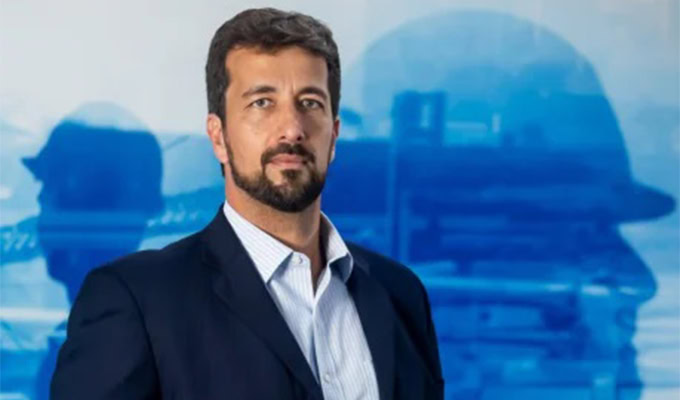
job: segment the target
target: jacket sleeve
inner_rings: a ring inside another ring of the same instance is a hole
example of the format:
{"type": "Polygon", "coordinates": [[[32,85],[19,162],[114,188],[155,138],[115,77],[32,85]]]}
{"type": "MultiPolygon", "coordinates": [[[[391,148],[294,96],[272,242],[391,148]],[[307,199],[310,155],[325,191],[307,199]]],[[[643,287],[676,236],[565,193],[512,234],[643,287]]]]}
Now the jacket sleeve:
{"type": "Polygon", "coordinates": [[[113,271],[107,268],[100,268],[91,272],[83,284],[70,313],[67,330],[67,339],[60,350],[55,371],[51,383],[51,400],[143,399],[159,398],[157,373],[146,330],[144,326],[140,310],[127,286],[113,271]]]}

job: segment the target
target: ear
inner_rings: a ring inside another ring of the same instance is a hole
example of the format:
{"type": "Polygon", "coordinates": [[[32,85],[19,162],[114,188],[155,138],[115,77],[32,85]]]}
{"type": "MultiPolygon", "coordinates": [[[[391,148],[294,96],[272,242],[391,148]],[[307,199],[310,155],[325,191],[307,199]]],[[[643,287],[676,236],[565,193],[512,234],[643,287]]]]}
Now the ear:
{"type": "Polygon", "coordinates": [[[329,163],[333,161],[335,157],[335,155],[336,143],[339,135],[340,127],[340,119],[336,118],[333,123],[333,130],[331,146],[331,152],[329,160],[329,163]]]}
{"type": "Polygon", "coordinates": [[[214,154],[218,161],[224,165],[226,165],[228,161],[228,157],[226,149],[224,131],[221,118],[215,114],[211,113],[207,116],[206,126],[206,130],[213,147],[214,154]]]}

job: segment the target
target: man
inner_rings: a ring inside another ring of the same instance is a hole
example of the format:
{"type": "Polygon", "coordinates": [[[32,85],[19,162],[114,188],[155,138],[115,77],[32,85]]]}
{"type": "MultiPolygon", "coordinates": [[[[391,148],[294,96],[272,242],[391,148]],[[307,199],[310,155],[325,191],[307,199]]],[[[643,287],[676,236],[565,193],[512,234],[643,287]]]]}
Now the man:
{"type": "Polygon", "coordinates": [[[334,226],[320,211],[321,193],[340,128],[337,116],[340,87],[340,62],[329,28],[309,16],[269,9],[243,11],[218,29],[212,41],[206,68],[209,111],[207,130],[216,156],[224,168],[226,201],[206,229],[159,251],[140,252],[96,270],[87,277],[69,318],[68,337],[61,351],[52,384],[54,399],[226,399],[442,399],[443,385],[435,334],[424,286],[407,268],[342,240],[334,226]]]}

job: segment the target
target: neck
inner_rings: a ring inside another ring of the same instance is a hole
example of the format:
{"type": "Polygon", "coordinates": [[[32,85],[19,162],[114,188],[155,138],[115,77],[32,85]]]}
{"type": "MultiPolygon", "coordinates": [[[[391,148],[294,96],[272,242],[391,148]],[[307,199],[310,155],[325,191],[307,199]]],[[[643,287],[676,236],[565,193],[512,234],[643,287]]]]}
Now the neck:
{"type": "Polygon", "coordinates": [[[311,261],[313,271],[320,272],[322,263],[320,248],[320,196],[312,204],[302,211],[291,213],[279,211],[254,199],[239,188],[226,186],[226,198],[232,208],[246,219],[261,229],[296,251],[307,255],[311,261]]]}

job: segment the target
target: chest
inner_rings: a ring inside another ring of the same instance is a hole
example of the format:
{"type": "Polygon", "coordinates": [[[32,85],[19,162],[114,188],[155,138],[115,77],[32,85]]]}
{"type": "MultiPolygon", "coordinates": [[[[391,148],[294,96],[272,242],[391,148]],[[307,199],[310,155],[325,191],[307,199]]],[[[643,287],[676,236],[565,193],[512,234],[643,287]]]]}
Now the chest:
{"type": "Polygon", "coordinates": [[[316,380],[320,385],[326,399],[378,399],[378,387],[373,363],[360,318],[353,300],[340,277],[324,269],[320,275],[316,289],[312,287],[309,277],[309,270],[291,268],[268,282],[267,289],[306,360],[316,380]]]}

